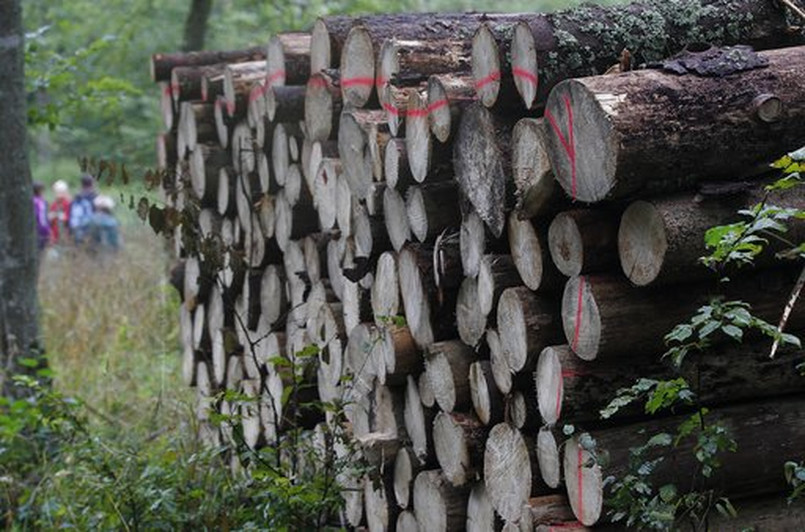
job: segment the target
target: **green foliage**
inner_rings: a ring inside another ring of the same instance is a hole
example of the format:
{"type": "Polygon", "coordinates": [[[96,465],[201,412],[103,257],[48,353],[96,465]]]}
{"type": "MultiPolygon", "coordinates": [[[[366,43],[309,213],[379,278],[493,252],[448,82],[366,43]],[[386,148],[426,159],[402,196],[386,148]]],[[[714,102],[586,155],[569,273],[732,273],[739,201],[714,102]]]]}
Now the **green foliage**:
{"type": "Polygon", "coordinates": [[[787,483],[791,486],[792,490],[791,494],[789,496],[789,501],[793,501],[801,496],[804,491],[805,493],[805,463],[801,462],[800,463],[789,461],[784,466],[784,472],[787,483]]]}

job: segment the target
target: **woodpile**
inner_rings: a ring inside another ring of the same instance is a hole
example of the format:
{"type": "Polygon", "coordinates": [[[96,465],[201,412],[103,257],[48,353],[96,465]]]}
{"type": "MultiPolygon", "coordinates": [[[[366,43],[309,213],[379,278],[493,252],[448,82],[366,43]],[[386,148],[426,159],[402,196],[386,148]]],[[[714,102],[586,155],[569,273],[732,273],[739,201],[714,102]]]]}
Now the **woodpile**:
{"type": "MultiPolygon", "coordinates": [[[[374,472],[360,478],[338,476],[347,508],[331,522],[374,530],[582,530],[606,518],[605,476],[623,471],[640,428],[656,431],[679,424],[678,418],[648,419],[641,410],[627,410],[603,424],[597,412],[636,376],[666,377],[670,370],[660,362],[663,335],[690,316],[717,286],[697,262],[705,227],[735,221],[735,212],[761,198],[761,185],[751,184],[727,195],[701,195],[702,181],[758,178],[762,164],[805,144],[805,39],[788,28],[784,9],[764,0],[687,0],[683,21],[676,2],[647,0],[626,6],[584,7],[550,15],[422,14],[323,17],[307,32],[273,34],[264,49],[154,55],[151,75],[163,88],[164,132],[156,143],[164,197],[178,223],[174,235],[183,299],[180,318],[184,381],[197,389],[201,435],[210,444],[233,440],[232,430],[212,424],[209,409],[241,416],[244,442],[252,448],[276,444],[289,427],[304,427],[314,436],[339,429],[357,443],[374,472]],[[565,423],[588,430],[611,458],[603,467],[578,440],[561,435],[565,423]],[[345,419],[303,407],[315,400],[343,404],[345,419]],[[213,399],[223,389],[255,399],[246,406],[213,399]],[[287,401],[285,390],[300,382],[304,401],[287,401]]],[[[767,359],[764,344],[750,340],[703,357],[697,376],[704,400],[734,431],[740,447],[713,481],[735,497],[761,497],[782,491],[782,462],[799,459],[805,430],[805,381],[794,371],[803,354],[767,359]]],[[[762,261],[742,278],[743,298],[765,319],[776,320],[794,283],[789,273],[762,261]]],[[[659,472],[664,480],[687,484],[689,453],[680,446],[677,466],[659,472]]],[[[788,328],[805,330],[805,310],[798,305],[788,328]]],[[[776,523],[799,522],[804,516],[780,508],[776,523]]],[[[791,240],[802,241],[805,225],[793,226],[791,240]]],[[[785,196],[803,208],[801,193],[785,196]]]]}

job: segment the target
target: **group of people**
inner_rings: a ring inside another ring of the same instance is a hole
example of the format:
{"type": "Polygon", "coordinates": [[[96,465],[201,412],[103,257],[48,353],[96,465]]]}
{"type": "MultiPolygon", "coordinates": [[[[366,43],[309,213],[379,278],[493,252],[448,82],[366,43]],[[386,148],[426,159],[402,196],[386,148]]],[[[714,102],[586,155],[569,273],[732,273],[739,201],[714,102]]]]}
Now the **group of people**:
{"type": "Polygon", "coordinates": [[[81,179],[81,191],[71,198],[68,184],[61,180],[55,182],[52,187],[54,199],[49,205],[44,196],[45,186],[38,181],[33,184],[33,199],[39,250],[43,251],[50,246],[60,246],[73,245],[95,251],[116,251],[120,246],[119,223],[112,213],[116,202],[110,197],[96,192],[94,177],[84,173],[81,179]]]}

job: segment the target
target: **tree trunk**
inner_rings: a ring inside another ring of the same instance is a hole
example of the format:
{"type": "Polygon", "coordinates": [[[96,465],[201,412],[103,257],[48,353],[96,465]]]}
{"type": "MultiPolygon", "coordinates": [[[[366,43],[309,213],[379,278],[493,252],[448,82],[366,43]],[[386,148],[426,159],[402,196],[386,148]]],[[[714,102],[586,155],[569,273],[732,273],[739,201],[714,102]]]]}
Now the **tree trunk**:
{"type": "Polygon", "coordinates": [[[680,6],[657,0],[647,0],[624,6],[584,6],[550,14],[526,14],[510,33],[511,73],[515,85],[526,107],[533,108],[542,104],[553,86],[563,79],[584,77],[603,73],[618,63],[623,49],[628,49],[631,57],[626,67],[661,60],[693,44],[706,43],[713,45],[748,44],[758,48],[778,48],[802,42],[802,36],[788,31],[785,8],[760,0],[691,0],[680,6]]]}
{"type": "MultiPolygon", "coordinates": [[[[737,443],[736,451],[719,453],[720,465],[706,483],[727,497],[746,497],[777,493],[788,488],[782,470],[784,463],[790,460],[797,461],[801,459],[801,442],[805,435],[805,420],[802,399],[794,399],[739,405],[711,411],[706,418],[708,423],[718,423],[727,428],[729,434],[737,443]]],[[[589,527],[600,520],[604,506],[604,491],[603,478],[613,475],[618,478],[626,473],[629,462],[630,449],[644,444],[648,435],[663,432],[673,433],[686,416],[677,416],[662,420],[592,432],[596,454],[607,453],[609,459],[605,467],[592,458],[589,451],[579,446],[578,437],[573,437],[566,446],[564,457],[564,473],[569,501],[577,519],[589,527]]],[[[670,483],[680,486],[689,486],[700,467],[693,449],[696,438],[685,438],[674,446],[658,450],[667,456],[651,474],[652,483],[659,486],[670,483]]],[[[657,455],[649,454],[646,458],[650,460],[657,455]]]]}
{"type": "Polygon", "coordinates": [[[182,101],[202,100],[202,92],[203,78],[222,75],[226,64],[224,63],[199,66],[176,67],[171,70],[170,90],[176,109],[182,101]]]}
{"type": "Polygon", "coordinates": [[[0,367],[0,393],[6,397],[19,395],[11,381],[12,376],[25,371],[18,361],[23,358],[33,358],[43,365],[37,317],[37,241],[32,204],[31,176],[28,158],[26,124],[26,102],[24,84],[24,33],[22,23],[20,2],[13,0],[0,4],[0,92],[3,96],[3,104],[0,108],[0,120],[4,125],[0,134],[0,183],[3,191],[0,195],[0,367]]]}
{"type": "MultiPolygon", "coordinates": [[[[737,222],[744,218],[737,213],[762,203],[788,208],[805,209],[805,191],[799,188],[766,194],[762,186],[758,186],[737,196],[707,198],[703,199],[694,194],[685,194],[632,203],[624,212],[617,235],[618,247],[622,269],[631,282],[638,286],[669,284],[705,277],[711,272],[699,263],[698,258],[708,254],[702,236],[709,228],[737,222]]],[[[773,252],[792,247],[770,238],[769,248],[754,261],[754,268],[768,267],[778,263],[773,252]]],[[[791,219],[785,223],[788,229],[783,237],[796,245],[805,239],[805,222],[791,219]]]]}
{"type": "Polygon", "coordinates": [[[536,364],[539,353],[547,346],[559,339],[561,333],[556,309],[553,301],[536,295],[526,287],[507,288],[501,296],[497,311],[497,325],[500,332],[500,339],[504,354],[512,373],[533,368],[536,364]]]}
{"type": "MultiPolygon", "coordinates": [[[[563,212],[557,215],[550,224],[548,231],[548,247],[554,264],[563,275],[570,277],[586,273],[607,272],[616,270],[618,262],[617,251],[619,212],[606,210],[587,210],[577,209],[563,212]]],[[[705,232],[702,230],[698,237],[705,232]]]]}
{"type": "Polygon", "coordinates": [[[427,347],[425,355],[425,366],[435,399],[440,408],[445,412],[464,411],[471,405],[469,378],[469,368],[471,364],[477,357],[472,349],[458,340],[433,343],[427,347]]]}
{"type": "Polygon", "coordinates": [[[499,300],[504,290],[512,287],[521,286],[523,283],[512,258],[510,255],[494,255],[490,254],[482,256],[478,279],[478,305],[482,314],[486,316],[496,312],[499,300]]]}
{"type": "MultiPolygon", "coordinates": [[[[558,181],[572,198],[588,203],[655,192],[679,190],[704,179],[734,179],[748,174],[778,157],[805,144],[805,134],[799,126],[805,117],[805,91],[801,76],[805,66],[805,49],[798,47],[758,53],[756,57],[769,65],[739,72],[730,71],[721,77],[704,77],[690,73],[680,75],[658,70],[640,70],[617,76],[600,76],[564,81],[551,92],[545,113],[551,125],[547,138],[548,153],[558,181]],[[686,126],[680,130],[677,125],[683,122],[686,126]]],[[[716,50],[700,54],[739,54],[738,65],[752,62],[752,52],[716,50]]],[[[716,59],[701,59],[704,65],[713,64],[716,59]]]]}
{"type": "Polygon", "coordinates": [[[203,50],[205,43],[205,38],[209,19],[213,4],[213,0],[191,0],[191,6],[185,21],[184,32],[184,41],[182,49],[185,53],[199,50],[203,50]]]}

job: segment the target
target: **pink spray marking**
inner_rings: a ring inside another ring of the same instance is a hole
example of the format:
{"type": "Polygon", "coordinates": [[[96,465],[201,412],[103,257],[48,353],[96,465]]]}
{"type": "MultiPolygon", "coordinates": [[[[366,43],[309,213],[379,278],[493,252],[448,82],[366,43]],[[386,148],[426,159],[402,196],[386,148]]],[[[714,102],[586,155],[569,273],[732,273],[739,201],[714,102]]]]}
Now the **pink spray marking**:
{"type": "Polygon", "coordinates": [[[373,86],[375,81],[374,78],[364,77],[356,77],[352,78],[341,79],[341,86],[344,88],[355,86],[373,86]]]}
{"type": "Polygon", "coordinates": [[[571,165],[571,195],[574,201],[577,196],[576,158],[574,135],[573,118],[572,108],[569,96],[565,95],[564,100],[568,117],[568,136],[565,137],[555,120],[549,109],[546,108],[545,115],[559,139],[567,155],[571,165]]]}
{"type": "Polygon", "coordinates": [[[584,278],[582,275],[579,279],[579,285],[577,297],[577,307],[573,342],[571,346],[574,353],[577,349],[580,335],[582,314],[583,293],[584,285],[584,278]]]}
{"type": "Polygon", "coordinates": [[[514,76],[519,77],[528,81],[535,86],[538,85],[538,77],[534,74],[520,67],[515,67],[511,70],[514,76]]]}
{"type": "Polygon", "coordinates": [[[475,81],[475,87],[477,91],[481,89],[492,82],[499,81],[501,77],[500,71],[494,71],[485,77],[481,79],[475,81]]]}
{"type": "Polygon", "coordinates": [[[284,70],[277,70],[272,73],[268,74],[266,78],[266,86],[270,86],[274,82],[280,80],[284,81],[286,74],[284,70]]]}
{"type": "Polygon", "coordinates": [[[405,110],[398,109],[397,107],[390,103],[387,102],[382,104],[383,109],[393,116],[397,117],[401,116],[405,116],[406,112],[405,110]]]}
{"type": "Polygon", "coordinates": [[[442,99],[434,102],[430,104],[427,108],[428,113],[431,113],[439,109],[448,105],[448,103],[447,99],[442,99]]]}

